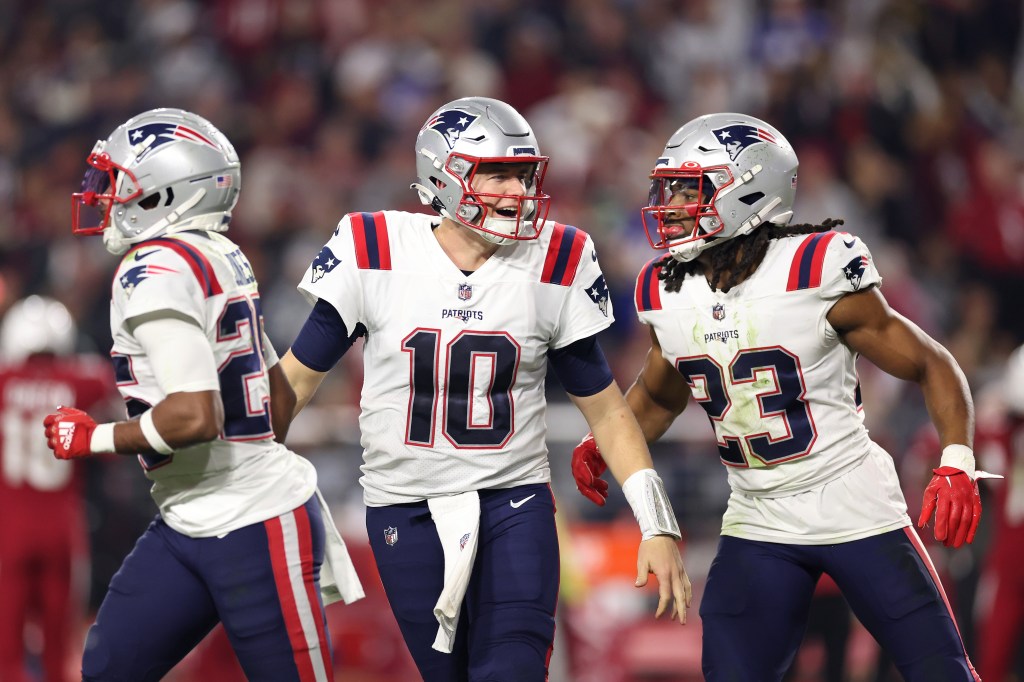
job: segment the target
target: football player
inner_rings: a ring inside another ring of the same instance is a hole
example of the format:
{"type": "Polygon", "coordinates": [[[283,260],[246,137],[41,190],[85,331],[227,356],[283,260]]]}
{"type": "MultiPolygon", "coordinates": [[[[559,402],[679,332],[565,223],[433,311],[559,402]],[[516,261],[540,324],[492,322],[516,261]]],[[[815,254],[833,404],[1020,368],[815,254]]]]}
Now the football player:
{"type": "MultiPolygon", "coordinates": [[[[890,309],[879,289],[881,281],[867,246],[854,235],[832,229],[842,221],[789,226],[797,184],[798,157],[782,134],[767,123],[744,114],[703,115],[674,132],[653,169],[649,203],[641,212],[651,246],[669,251],[641,269],[634,294],[639,319],[650,328],[651,348],[627,399],[649,443],[659,438],[692,398],[708,412],[732,489],[716,557],[710,569],[700,609],[703,629],[703,669],[706,680],[779,680],[789,666],[801,640],[814,587],[822,573],[832,577],[860,619],[910,682],[977,680],[941,585],[910,520],[891,456],[869,438],[861,409],[855,361],[861,354],[895,377],[919,383],[943,447],[942,458],[926,491],[920,526],[935,512],[935,537],[950,547],[972,541],[981,512],[972,447],[973,407],[966,380],[950,353],[911,322],[890,309]]],[[[574,476],[583,495],[603,504],[601,445],[588,438],[573,451],[574,476]]]]}
{"type": "MultiPolygon", "coordinates": [[[[340,541],[316,491],[316,474],[312,464],[282,446],[295,399],[265,335],[256,278],[244,253],[224,235],[240,190],[240,163],[231,142],[206,119],[178,109],[154,109],[126,121],[91,151],[81,193],[74,194],[73,232],[102,235],[108,251],[121,257],[112,285],[111,324],[115,377],[130,421],[98,424],[83,410],[64,406],[44,419],[48,444],[60,460],[111,452],[137,454],[160,512],[113,578],[84,646],[84,680],[159,680],[221,621],[249,680],[333,680],[323,601],[317,579],[327,551],[340,541]],[[96,212],[97,225],[85,225],[88,211],[96,212]]],[[[362,595],[349,566],[341,566],[346,602],[362,595]]],[[[337,555],[342,564],[347,557],[342,545],[337,555]]]]}
{"type": "Polygon", "coordinates": [[[38,435],[38,423],[57,403],[78,404],[88,409],[113,410],[116,398],[109,363],[96,356],[74,354],[77,328],[65,305],[51,298],[33,295],[14,303],[4,316],[0,334],[0,496],[0,605],[0,679],[18,682],[28,679],[24,650],[26,624],[36,622],[42,635],[41,668],[46,682],[70,680],[65,671],[74,635],[85,617],[89,569],[87,521],[82,496],[82,469],[72,462],[56,460],[38,435]]]}
{"type": "Polygon", "coordinates": [[[298,285],[314,308],[282,364],[297,393],[297,410],[308,402],[326,374],[358,337],[365,337],[360,421],[367,531],[388,599],[423,679],[438,682],[473,679],[545,680],[554,636],[559,560],[545,433],[545,373],[549,362],[609,456],[609,466],[630,500],[641,525],[637,585],[656,575],[660,596],[656,612],[684,620],[691,589],[677,548],[678,526],[637,425],[616,385],[595,336],[613,321],[606,284],[591,239],[583,230],[547,219],[549,198],[542,189],[547,163],[526,120],[505,102],[474,96],[442,105],[425,123],[415,141],[418,196],[435,214],[389,211],[345,215],[298,285]]]}

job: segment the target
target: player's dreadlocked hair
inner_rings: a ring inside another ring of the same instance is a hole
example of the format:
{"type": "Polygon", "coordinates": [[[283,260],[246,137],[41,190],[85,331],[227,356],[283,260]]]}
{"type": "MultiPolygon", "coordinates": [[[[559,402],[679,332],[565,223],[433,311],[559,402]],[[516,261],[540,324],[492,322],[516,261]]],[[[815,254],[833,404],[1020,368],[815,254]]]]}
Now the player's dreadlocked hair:
{"type": "MultiPolygon", "coordinates": [[[[761,261],[768,249],[768,240],[827,231],[844,224],[844,220],[830,218],[817,225],[808,224],[784,225],[769,224],[749,234],[733,238],[727,243],[709,250],[712,275],[710,285],[713,291],[727,292],[750,273],[761,261]],[[724,272],[730,273],[725,281],[720,281],[724,272]]],[[[703,273],[703,266],[696,261],[680,262],[668,254],[658,264],[658,277],[665,282],[667,292],[679,291],[683,281],[687,275],[703,273]]]]}

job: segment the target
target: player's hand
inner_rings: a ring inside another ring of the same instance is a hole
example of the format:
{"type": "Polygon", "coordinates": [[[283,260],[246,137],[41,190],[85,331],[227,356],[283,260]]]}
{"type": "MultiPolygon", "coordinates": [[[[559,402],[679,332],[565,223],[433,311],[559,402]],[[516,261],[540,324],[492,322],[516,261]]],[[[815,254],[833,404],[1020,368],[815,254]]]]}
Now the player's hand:
{"type": "Polygon", "coordinates": [[[45,429],[48,446],[52,449],[56,457],[63,460],[86,457],[92,454],[90,447],[91,436],[96,427],[96,421],[85,412],[75,408],[59,406],[57,411],[46,416],[43,422],[45,429]]]}
{"type": "Polygon", "coordinates": [[[925,490],[921,513],[918,523],[918,527],[924,527],[934,510],[935,515],[934,538],[948,547],[959,547],[973,541],[980,519],[982,508],[977,481],[972,479],[965,471],[952,466],[943,466],[933,470],[934,475],[925,490]]]}
{"type": "Polygon", "coordinates": [[[600,453],[592,434],[588,434],[573,450],[571,464],[571,469],[580,493],[598,506],[603,506],[608,496],[608,482],[600,478],[607,469],[607,465],[600,453]]]}
{"type": "Polygon", "coordinates": [[[638,571],[635,586],[639,588],[647,584],[649,574],[653,573],[657,579],[659,591],[659,601],[655,616],[659,617],[671,606],[670,619],[678,619],[681,624],[686,624],[686,611],[692,601],[692,587],[682,561],[677,542],[672,536],[660,535],[641,542],[638,552],[638,571]]]}

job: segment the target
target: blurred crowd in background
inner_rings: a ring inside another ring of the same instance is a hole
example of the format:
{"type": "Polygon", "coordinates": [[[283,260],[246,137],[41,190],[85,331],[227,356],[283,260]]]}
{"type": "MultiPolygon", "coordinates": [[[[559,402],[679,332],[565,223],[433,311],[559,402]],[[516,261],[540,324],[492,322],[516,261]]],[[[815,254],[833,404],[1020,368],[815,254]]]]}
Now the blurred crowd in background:
{"type": "MultiPolygon", "coordinates": [[[[243,191],[228,234],[246,250],[260,281],[269,336],[283,354],[309,312],[294,286],[341,216],[352,211],[423,210],[409,186],[414,179],[413,141],[426,116],[443,102],[469,94],[503,98],[527,117],[551,162],[545,188],[553,198],[551,217],[589,231],[597,244],[616,308],[616,325],[600,339],[622,386],[630,385],[648,338],[637,322],[631,301],[635,274],[653,255],[639,221],[654,163],[670,133],[694,116],[717,111],[747,112],[773,123],[794,144],[801,162],[795,222],[840,218],[872,248],[889,302],[952,350],[970,380],[981,420],[1000,413],[998,384],[1009,352],[1024,340],[1024,11],[1019,0],[6,0],[0,3],[0,311],[31,292],[51,295],[69,306],[82,331],[81,350],[109,351],[109,288],[116,261],[97,240],[70,236],[70,194],[78,189],[91,145],[130,116],[158,105],[190,109],[209,119],[233,141],[241,156],[243,191]]],[[[691,413],[655,452],[693,547],[690,577],[700,578],[700,546],[713,548],[727,491],[705,419],[691,413]]],[[[323,486],[360,525],[357,438],[351,418],[361,379],[357,349],[320,389],[313,412],[292,428],[297,447],[315,455],[323,486]]],[[[871,435],[898,459],[913,518],[938,447],[929,440],[918,391],[863,365],[864,402],[871,435]]],[[[151,509],[141,471],[105,462],[90,479],[96,600],[151,509]]],[[[569,452],[584,425],[551,418],[553,468],[560,507],[575,521],[603,522],[626,509],[621,503],[598,511],[575,494],[568,472],[569,452]]],[[[989,537],[958,557],[934,548],[937,564],[952,577],[962,628],[971,645],[975,587],[989,537]]],[[[567,680],[607,679],[578,673],[567,680]]],[[[566,400],[553,385],[552,404],[566,400]]]]}

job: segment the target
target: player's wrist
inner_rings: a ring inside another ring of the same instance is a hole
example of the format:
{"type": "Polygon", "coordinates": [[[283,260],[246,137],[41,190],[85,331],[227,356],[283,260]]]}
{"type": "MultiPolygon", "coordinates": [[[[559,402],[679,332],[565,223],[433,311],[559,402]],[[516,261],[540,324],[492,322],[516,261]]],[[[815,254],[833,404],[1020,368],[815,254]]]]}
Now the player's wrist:
{"type": "Polygon", "coordinates": [[[174,452],[173,448],[165,441],[155,426],[153,419],[153,409],[150,409],[142,414],[139,421],[142,432],[147,442],[154,451],[163,455],[168,455],[174,452]]]}
{"type": "Polygon", "coordinates": [[[111,453],[116,452],[114,441],[114,423],[97,424],[90,437],[89,449],[91,453],[111,453]]]}
{"type": "Polygon", "coordinates": [[[940,467],[947,466],[954,467],[963,471],[973,480],[976,476],[976,466],[973,451],[970,447],[960,444],[952,444],[947,446],[943,449],[940,461],[940,467]]]}
{"type": "Polygon", "coordinates": [[[640,469],[628,477],[622,486],[623,492],[640,526],[643,541],[661,535],[668,535],[678,540],[682,538],[680,530],[662,481],[654,469],[640,469]]]}

